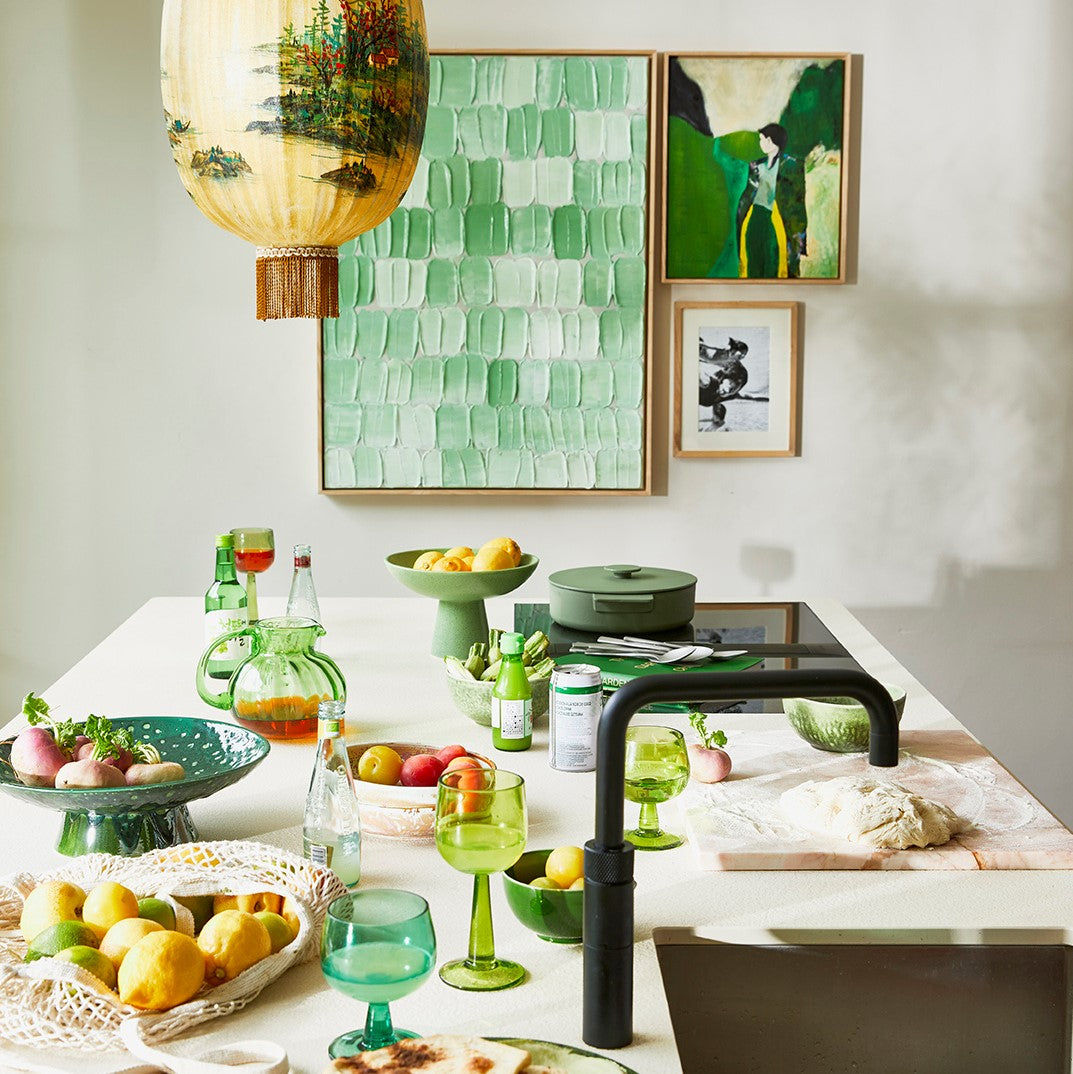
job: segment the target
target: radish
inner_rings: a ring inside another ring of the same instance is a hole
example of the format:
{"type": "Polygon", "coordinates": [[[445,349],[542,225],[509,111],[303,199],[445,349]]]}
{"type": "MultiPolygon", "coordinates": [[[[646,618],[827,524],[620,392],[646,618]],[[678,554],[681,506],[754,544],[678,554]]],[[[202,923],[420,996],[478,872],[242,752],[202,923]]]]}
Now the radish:
{"type": "Polygon", "coordinates": [[[44,727],[34,726],[21,731],[12,744],[10,755],[10,764],[21,782],[32,787],[53,787],[56,773],[72,759],[57,743],[51,731],[44,727]]]}
{"type": "Polygon", "coordinates": [[[687,749],[689,756],[691,777],[698,782],[711,784],[721,781],[729,775],[732,765],[730,755],[721,748],[727,741],[725,733],[721,730],[711,732],[706,729],[706,714],[699,712],[691,712],[688,717],[690,724],[702,739],[701,744],[688,744],[687,749]]]}
{"type": "Polygon", "coordinates": [[[76,788],[95,788],[125,786],[124,774],[116,767],[97,760],[87,759],[66,763],[55,775],[55,787],[59,789],[76,788]]]}

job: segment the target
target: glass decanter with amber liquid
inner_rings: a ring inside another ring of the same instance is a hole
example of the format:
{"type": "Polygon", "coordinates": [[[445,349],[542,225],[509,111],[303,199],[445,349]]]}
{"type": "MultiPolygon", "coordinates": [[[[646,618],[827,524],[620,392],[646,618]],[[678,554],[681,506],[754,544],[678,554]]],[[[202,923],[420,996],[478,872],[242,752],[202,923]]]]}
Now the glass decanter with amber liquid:
{"type": "Polygon", "coordinates": [[[346,687],[343,673],[328,656],[314,649],[315,641],[327,632],[311,618],[285,616],[259,620],[241,631],[218,638],[202,656],[197,668],[196,683],[199,694],[207,703],[221,709],[230,709],[236,722],[267,737],[288,739],[312,737],[317,734],[319,705],[322,701],[345,700],[346,687]],[[249,636],[252,654],[236,669],[224,691],[217,693],[212,690],[206,674],[208,658],[213,648],[232,637],[249,636]]]}

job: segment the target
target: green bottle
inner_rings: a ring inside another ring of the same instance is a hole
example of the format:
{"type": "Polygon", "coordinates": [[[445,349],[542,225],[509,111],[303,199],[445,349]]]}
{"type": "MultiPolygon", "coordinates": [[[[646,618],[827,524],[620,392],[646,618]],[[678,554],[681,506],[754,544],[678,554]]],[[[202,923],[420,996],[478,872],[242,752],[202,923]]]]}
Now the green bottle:
{"type": "Polygon", "coordinates": [[[493,744],[495,748],[507,751],[520,751],[529,749],[532,743],[532,694],[522,656],[525,638],[519,633],[505,633],[500,637],[501,665],[493,687],[491,711],[493,744]]]}
{"type": "MultiPolygon", "coordinates": [[[[236,577],[232,534],[228,533],[216,536],[216,553],[215,580],[205,594],[204,632],[206,645],[224,634],[245,629],[248,624],[246,591],[236,577]]],[[[211,678],[228,679],[250,654],[248,637],[223,642],[211,655],[207,663],[207,673],[211,678]]]]}

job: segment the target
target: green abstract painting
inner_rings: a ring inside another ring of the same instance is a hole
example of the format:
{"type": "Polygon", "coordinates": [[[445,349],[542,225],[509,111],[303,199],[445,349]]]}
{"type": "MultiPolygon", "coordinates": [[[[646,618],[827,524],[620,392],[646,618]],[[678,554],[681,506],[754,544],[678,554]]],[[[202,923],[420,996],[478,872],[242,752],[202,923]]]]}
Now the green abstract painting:
{"type": "Polygon", "coordinates": [[[451,490],[648,492],[648,401],[650,294],[649,201],[652,62],[650,54],[480,54],[432,55],[430,103],[420,163],[411,187],[391,218],[340,249],[340,317],[322,322],[322,488],[326,491],[451,490]]]}
{"type": "Polygon", "coordinates": [[[665,280],[843,281],[849,56],[681,54],[665,58],[665,280]]]}

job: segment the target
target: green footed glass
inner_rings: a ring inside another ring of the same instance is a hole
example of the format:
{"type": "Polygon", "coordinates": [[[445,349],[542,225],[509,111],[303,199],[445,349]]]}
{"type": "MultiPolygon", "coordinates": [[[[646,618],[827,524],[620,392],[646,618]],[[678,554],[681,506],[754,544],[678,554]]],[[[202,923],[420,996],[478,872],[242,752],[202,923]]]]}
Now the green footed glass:
{"type": "Polygon", "coordinates": [[[624,833],[625,839],[641,850],[663,850],[681,846],[683,837],[661,830],[656,806],[682,793],[687,784],[690,770],[688,755],[683,735],[672,727],[638,725],[627,728],[625,774],[625,798],[641,805],[638,828],[624,833]]]}
{"type": "Polygon", "coordinates": [[[527,835],[527,819],[523,777],[501,769],[456,769],[442,775],[438,785],[436,813],[436,844],[441,855],[454,869],[474,875],[468,958],[446,962],[438,971],[443,982],[466,991],[486,991],[504,989],[522,981],[527,971],[518,963],[495,957],[488,875],[510,868],[523,853],[527,835]]]}

